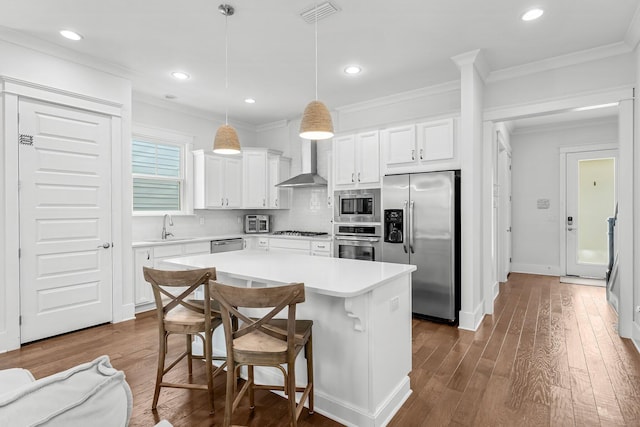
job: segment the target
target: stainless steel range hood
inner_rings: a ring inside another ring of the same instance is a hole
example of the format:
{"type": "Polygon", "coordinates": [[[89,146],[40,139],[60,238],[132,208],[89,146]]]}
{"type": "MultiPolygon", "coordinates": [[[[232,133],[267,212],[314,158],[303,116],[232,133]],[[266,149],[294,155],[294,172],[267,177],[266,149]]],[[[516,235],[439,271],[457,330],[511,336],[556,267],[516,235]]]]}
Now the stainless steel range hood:
{"type": "Polygon", "coordinates": [[[302,142],[302,173],[286,180],[276,185],[279,187],[316,187],[327,186],[327,181],[322,177],[317,174],[317,145],[316,141],[312,140],[307,144],[306,141],[302,142]]]}

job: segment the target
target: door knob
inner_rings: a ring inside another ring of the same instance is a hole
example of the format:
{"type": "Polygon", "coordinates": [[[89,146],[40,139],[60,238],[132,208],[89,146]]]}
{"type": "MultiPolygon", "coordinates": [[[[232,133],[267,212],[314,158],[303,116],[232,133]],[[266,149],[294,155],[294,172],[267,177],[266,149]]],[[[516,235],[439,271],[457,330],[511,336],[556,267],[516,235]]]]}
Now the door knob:
{"type": "Polygon", "coordinates": [[[96,248],[102,248],[107,249],[111,247],[110,243],[106,242],[96,248]]]}

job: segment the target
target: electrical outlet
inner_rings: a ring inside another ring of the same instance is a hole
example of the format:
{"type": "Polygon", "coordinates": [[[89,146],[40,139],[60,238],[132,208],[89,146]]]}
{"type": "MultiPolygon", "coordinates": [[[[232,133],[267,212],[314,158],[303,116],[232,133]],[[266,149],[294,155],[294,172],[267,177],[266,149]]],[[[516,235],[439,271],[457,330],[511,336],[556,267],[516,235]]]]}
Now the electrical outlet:
{"type": "Polygon", "coordinates": [[[200,225],[204,225],[205,224],[205,220],[204,216],[200,216],[199,221],[200,225]]]}
{"type": "Polygon", "coordinates": [[[399,307],[399,297],[397,296],[395,297],[393,297],[390,301],[390,307],[391,311],[394,311],[398,309],[399,307]]]}

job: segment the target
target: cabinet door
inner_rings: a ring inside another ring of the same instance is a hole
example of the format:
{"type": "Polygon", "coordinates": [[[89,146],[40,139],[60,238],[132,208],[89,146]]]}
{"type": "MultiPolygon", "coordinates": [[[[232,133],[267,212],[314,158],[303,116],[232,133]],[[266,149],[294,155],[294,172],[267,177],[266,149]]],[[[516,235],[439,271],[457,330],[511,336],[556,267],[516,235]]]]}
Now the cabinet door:
{"type": "Polygon", "coordinates": [[[154,301],[152,288],[150,284],[145,281],[143,274],[143,267],[153,267],[154,260],[153,257],[153,252],[152,248],[138,248],[134,250],[134,291],[135,305],[138,305],[150,303],[154,301]]]}
{"type": "Polygon", "coordinates": [[[239,156],[238,158],[229,158],[225,159],[224,178],[224,188],[225,208],[240,208],[242,205],[242,160],[239,156]]]}
{"type": "Polygon", "coordinates": [[[333,153],[329,152],[327,156],[328,165],[329,165],[328,169],[327,184],[327,208],[333,209],[334,203],[333,196],[334,198],[334,168],[335,170],[333,159],[333,153]]]}
{"type": "Polygon", "coordinates": [[[416,133],[414,125],[405,126],[387,129],[381,131],[381,136],[383,148],[383,160],[387,167],[400,166],[406,166],[416,163],[416,133]]]}
{"type": "Polygon", "coordinates": [[[358,166],[357,169],[356,181],[360,184],[371,183],[379,183],[380,177],[379,135],[378,131],[373,131],[356,135],[356,158],[358,166]]]}
{"type": "Polygon", "coordinates": [[[212,156],[205,156],[205,181],[204,185],[205,197],[205,206],[208,208],[219,208],[224,207],[224,159],[212,156]]]}
{"type": "Polygon", "coordinates": [[[267,158],[266,152],[250,151],[243,152],[243,207],[248,208],[267,208],[267,158]]]}
{"type": "Polygon", "coordinates": [[[269,155],[268,168],[269,181],[268,186],[269,193],[268,198],[268,207],[276,209],[288,209],[291,189],[276,187],[277,184],[289,178],[290,176],[290,159],[282,157],[278,155],[269,155]]]}
{"type": "Polygon", "coordinates": [[[454,158],[454,146],[453,123],[453,119],[447,119],[432,122],[422,123],[417,125],[418,157],[419,161],[425,161],[450,160],[454,158]]]}
{"type": "Polygon", "coordinates": [[[351,135],[333,139],[334,166],[334,185],[339,186],[351,186],[355,185],[356,181],[355,156],[355,136],[351,135]]]}

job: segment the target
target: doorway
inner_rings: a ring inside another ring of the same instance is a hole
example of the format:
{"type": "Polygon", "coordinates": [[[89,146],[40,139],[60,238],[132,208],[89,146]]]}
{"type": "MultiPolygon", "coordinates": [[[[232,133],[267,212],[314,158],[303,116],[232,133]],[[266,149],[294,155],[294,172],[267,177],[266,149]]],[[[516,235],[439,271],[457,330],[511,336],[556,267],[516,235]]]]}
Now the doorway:
{"type": "Polygon", "coordinates": [[[616,189],[617,149],[576,152],[566,153],[566,190],[565,233],[566,275],[588,278],[603,279],[606,273],[609,258],[608,249],[608,218],[614,216],[616,207],[616,189]]]}

